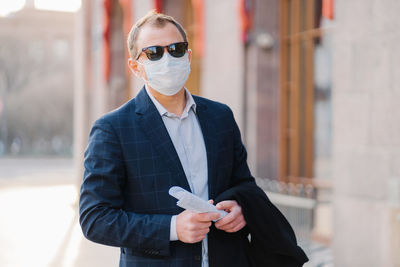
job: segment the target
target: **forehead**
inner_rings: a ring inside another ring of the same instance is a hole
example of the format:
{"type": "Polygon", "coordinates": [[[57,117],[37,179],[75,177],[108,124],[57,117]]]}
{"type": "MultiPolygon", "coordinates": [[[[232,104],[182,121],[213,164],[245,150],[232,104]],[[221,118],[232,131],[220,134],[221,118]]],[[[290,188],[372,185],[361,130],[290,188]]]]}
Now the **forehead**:
{"type": "Polygon", "coordinates": [[[171,23],[167,22],[164,26],[160,27],[149,25],[144,25],[140,30],[137,40],[137,46],[139,50],[145,47],[156,45],[160,45],[163,46],[168,45],[172,43],[184,41],[183,37],[175,25],[171,23]]]}

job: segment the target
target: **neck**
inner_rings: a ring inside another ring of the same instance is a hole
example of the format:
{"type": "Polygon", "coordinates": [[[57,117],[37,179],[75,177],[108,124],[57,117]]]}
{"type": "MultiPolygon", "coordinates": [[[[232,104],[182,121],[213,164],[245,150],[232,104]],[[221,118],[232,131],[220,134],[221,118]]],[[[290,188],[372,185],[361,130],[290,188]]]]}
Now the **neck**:
{"type": "Polygon", "coordinates": [[[149,86],[148,88],[150,92],[159,103],[165,107],[168,111],[168,112],[173,113],[179,116],[181,116],[186,105],[185,91],[183,88],[176,94],[172,96],[168,96],[161,94],[149,86]]]}

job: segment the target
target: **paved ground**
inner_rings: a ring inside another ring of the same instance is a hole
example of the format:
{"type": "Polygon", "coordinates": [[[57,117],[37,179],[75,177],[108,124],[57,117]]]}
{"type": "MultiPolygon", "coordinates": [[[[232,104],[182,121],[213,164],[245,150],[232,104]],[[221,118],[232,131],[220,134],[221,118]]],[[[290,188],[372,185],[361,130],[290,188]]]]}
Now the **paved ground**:
{"type": "MultiPolygon", "coordinates": [[[[96,244],[86,240],[83,236],[78,223],[77,203],[80,180],[74,172],[72,159],[8,159],[0,158],[0,209],[1,213],[0,226],[0,267],[88,267],[92,266],[103,267],[118,266],[119,249],[96,244]]],[[[311,261],[304,267],[333,267],[330,248],[315,244],[303,245],[311,261]]]]}
{"type": "Polygon", "coordinates": [[[86,267],[90,266],[103,267],[118,266],[119,249],[107,247],[90,242],[85,239],[78,224],[77,201],[79,179],[74,177],[73,164],[71,159],[0,159],[0,208],[1,212],[0,229],[0,267],[86,267]]]}

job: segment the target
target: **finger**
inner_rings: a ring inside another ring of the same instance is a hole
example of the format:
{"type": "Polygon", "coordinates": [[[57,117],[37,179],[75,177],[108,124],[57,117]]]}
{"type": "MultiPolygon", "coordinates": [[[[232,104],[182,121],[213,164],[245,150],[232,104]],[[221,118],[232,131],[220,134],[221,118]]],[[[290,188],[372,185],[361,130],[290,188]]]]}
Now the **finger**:
{"type": "Polygon", "coordinates": [[[209,232],[209,228],[206,228],[202,229],[196,229],[191,231],[192,235],[199,237],[197,236],[205,235],[209,232]]]}
{"type": "Polygon", "coordinates": [[[225,230],[226,232],[233,233],[238,231],[242,229],[246,224],[245,222],[241,222],[239,223],[233,227],[229,229],[225,230]]]}
{"type": "Polygon", "coordinates": [[[180,214],[184,215],[185,214],[189,214],[194,213],[188,210],[185,210],[180,213],[180,214]]]}
{"type": "Polygon", "coordinates": [[[244,219],[242,218],[238,218],[232,222],[221,227],[221,230],[229,231],[233,231],[238,227],[244,222],[244,219]]]}
{"type": "Polygon", "coordinates": [[[193,217],[197,216],[198,213],[196,213],[192,211],[188,210],[183,210],[185,211],[181,212],[182,215],[186,217],[186,216],[191,218],[195,218],[193,217]]]}
{"type": "Polygon", "coordinates": [[[205,213],[199,213],[197,217],[197,220],[201,222],[212,222],[210,221],[215,220],[219,218],[220,217],[219,213],[213,212],[209,212],[205,213]]]}
{"type": "Polygon", "coordinates": [[[199,234],[195,233],[197,234],[192,234],[185,243],[196,243],[202,241],[205,237],[206,235],[205,234],[203,235],[199,234]]]}
{"type": "Polygon", "coordinates": [[[204,239],[207,234],[209,233],[209,229],[208,228],[204,230],[196,231],[193,235],[193,239],[197,241],[195,242],[199,242],[204,239]]]}
{"type": "Polygon", "coordinates": [[[204,229],[203,229],[199,231],[198,232],[199,235],[203,235],[203,236],[209,233],[210,229],[208,228],[204,229]]]}
{"type": "Polygon", "coordinates": [[[207,221],[208,222],[198,222],[197,225],[198,225],[197,229],[209,229],[211,226],[211,222],[207,221]]]}
{"type": "Polygon", "coordinates": [[[226,231],[230,229],[232,229],[237,226],[240,222],[241,221],[236,219],[230,222],[225,224],[217,225],[217,224],[215,225],[217,229],[223,230],[226,231]]]}
{"type": "Polygon", "coordinates": [[[233,200],[228,200],[220,202],[216,205],[217,209],[222,210],[229,210],[235,206],[236,204],[237,206],[237,202],[233,200]]]}
{"type": "Polygon", "coordinates": [[[196,243],[200,242],[205,239],[206,235],[198,235],[200,236],[195,236],[197,237],[193,239],[196,240],[192,243],[196,243]]]}
{"type": "Polygon", "coordinates": [[[233,210],[223,218],[217,222],[216,223],[215,225],[217,228],[230,223],[236,219],[239,215],[238,211],[237,210],[233,210]]]}
{"type": "Polygon", "coordinates": [[[235,220],[230,223],[224,225],[218,226],[216,225],[217,228],[221,230],[223,230],[229,232],[235,232],[239,230],[245,226],[246,224],[246,222],[242,214],[235,219],[235,220]]]}
{"type": "Polygon", "coordinates": [[[246,226],[246,222],[244,221],[241,222],[241,223],[236,226],[233,230],[235,232],[236,232],[242,229],[246,226]]]}
{"type": "Polygon", "coordinates": [[[207,201],[209,202],[207,203],[214,204],[214,200],[211,199],[207,201]]]}
{"type": "Polygon", "coordinates": [[[205,230],[209,229],[209,228],[211,225],[211,223],[191,223],[187,225],[186,226],[185,228],[189,231],[193,231],[193,232],[205,230]]]}

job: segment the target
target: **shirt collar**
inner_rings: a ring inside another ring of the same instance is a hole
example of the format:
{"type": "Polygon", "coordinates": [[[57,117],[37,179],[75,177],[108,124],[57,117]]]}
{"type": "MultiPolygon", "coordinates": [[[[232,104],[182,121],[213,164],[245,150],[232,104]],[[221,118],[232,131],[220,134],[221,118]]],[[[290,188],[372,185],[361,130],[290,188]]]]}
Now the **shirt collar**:
{"type": "MultiPolygon", "coordinates": [[[[190,92],[185,88],[184,87],[185,92],[186,104],[184,110],[182,114],[182,117],[189,113],[190,109],[192,109],[196,114],[196,104],[190,92]]],[[[162,116],[167,115],[165,116],[176,115],[172,113],[169,113],[167,109],[151,94],[146,84],[145,87],[147,93],[152,101],[156,107],[160,115],[162,116]]]]}

